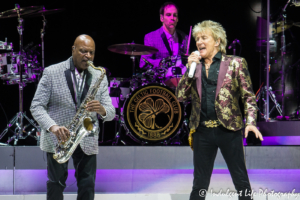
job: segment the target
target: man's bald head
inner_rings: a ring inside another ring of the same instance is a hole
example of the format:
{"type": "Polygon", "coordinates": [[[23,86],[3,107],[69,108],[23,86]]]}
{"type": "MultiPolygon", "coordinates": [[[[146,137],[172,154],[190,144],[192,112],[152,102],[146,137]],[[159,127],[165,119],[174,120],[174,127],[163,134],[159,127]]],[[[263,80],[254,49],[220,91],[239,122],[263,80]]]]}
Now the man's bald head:
{"type": "Polygon", "coordinates": [[[87,61],[89,60],[93,61],[94,60],[95,50],[95,43],[93,39],[90,36],[86,35],[80,35],[75,39],[74,44],[72,47],[72,51],[73,61],[75,66],[78,70],[80,72],[84,70],[88,67],[87,61]]]}
{"type": "Polygon", "coordinates": [[[95,47],[95,43],[93,39],[89,35],[83,34],[81,35],[80,35],[75,39],[73,47],[74,45],[75,49],[77,46],[83,43],[89,43],[95,47]]]}

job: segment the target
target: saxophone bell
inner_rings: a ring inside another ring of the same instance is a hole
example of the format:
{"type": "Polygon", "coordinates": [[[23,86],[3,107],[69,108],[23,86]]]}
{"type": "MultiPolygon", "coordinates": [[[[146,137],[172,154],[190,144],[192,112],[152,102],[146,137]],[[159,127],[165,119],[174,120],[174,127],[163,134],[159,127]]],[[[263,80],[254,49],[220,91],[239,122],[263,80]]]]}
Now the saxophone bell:
{"type": "Polygon", "coordinates": [[[83,122],[83,126],[84,128],[88,133],[89,134],[95,133],[96,131],[96,125],[94,120],[90,117],[85,117],[87,118],[84,118],[83,122]]]}

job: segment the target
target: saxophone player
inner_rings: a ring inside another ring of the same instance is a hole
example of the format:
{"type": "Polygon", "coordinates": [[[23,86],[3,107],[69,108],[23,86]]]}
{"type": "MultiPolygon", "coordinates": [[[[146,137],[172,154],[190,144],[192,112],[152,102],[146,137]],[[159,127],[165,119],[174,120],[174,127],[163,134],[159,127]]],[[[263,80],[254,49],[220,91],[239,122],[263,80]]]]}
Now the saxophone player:
{"type": "MultiPolygon", "coordinates": [[[[87,35],[79,35],[76,39],[72,48],[72,56],[65,61],[45,68],[44,72],[37,89],[30,108],[33,117],[42,128],[41,137],[40,148],[47,153],[47,172],[48,176],[47,187],[47,200],[62,200],[68,174],[68,162],[60,164],[52,157],[55,152],[55,147],[58,142],[66,141],[70,135],[69,131],[66,127],[74,117],[78,108],[86,96],[91,85],[91,88],[102,72],[94,69],[88,65],[87,61],[93,61],[95,54],[95,44],[93,39],[87,35]]],[[[98,134],[91,134],[83,138],[72,155],[78,189],[78,199],[93,200],[94,195],[96,168],[96,155],[98,152],[98,134]]],[[[96,133],[99,133],[100,129],[98,124],[97,115],[105,121],[111,121],[115,116],[115,110],[108,92],[108,82],[105,76],[96,95],[94,100],[90,101],[86,106],[86,109],[91,112],[91,116],[96,122],[97,129],[96,133]]]]}

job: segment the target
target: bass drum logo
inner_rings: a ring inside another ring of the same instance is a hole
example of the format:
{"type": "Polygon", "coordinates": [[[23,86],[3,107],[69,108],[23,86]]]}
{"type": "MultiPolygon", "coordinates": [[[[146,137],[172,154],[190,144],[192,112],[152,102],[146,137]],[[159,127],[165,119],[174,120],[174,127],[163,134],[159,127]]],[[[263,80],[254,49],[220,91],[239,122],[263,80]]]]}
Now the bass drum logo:
{"type": "Polygon", "coordinates": [[[126,116],[125,119],[126,126],[130,129],[132,134],[136,136],[140,140],[144,140],[152,142],[156,142],[164,140],[170,137],[177,132],[182,123],[182,107],[176,98],[173,92],[168,88],[164,86],[156,85],[151,85],[149,86],[145,86],[137,90],[129,97],[129,101],[125,105],[126,116]]]}

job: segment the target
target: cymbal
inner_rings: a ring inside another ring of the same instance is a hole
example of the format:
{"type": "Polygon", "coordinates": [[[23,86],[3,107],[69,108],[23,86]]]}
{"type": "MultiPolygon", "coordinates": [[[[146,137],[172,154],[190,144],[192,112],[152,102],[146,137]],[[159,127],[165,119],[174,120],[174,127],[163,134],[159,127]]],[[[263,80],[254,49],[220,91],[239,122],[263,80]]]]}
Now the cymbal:
{"type": "Polygon", "coordinates": [[[0,19],[3,18],[5,18],[18,17],[17,10],[19,10],[19,14],[22,16],[26,14],[28,14],[36,11],[41,10],[45,7],[42,6],[28,6],[30,7],[26,7],[18,9],[13,9],[6,11],[0,13],[0,19]]]}
{"type": "Polygon", "coordinates": [[[36,12],[32,13],[30,13],[23,16],[29,18],[32,17],[36,17],[46,15],[52,14],[64,11],[66,9],[60,8],[59,9],[45,10],[47,9],[40,10],[36,12]]]}
{"type": "Polygon", "coordinates": [[[141,55],[153,54],[159,51],[155,48],[154,47],[142,45],[140,44],[129,43],[125,43],[123,44],[117,44],[109,46],[108,49],[109,51],[121,54],[136,56],[141,55]]]}

